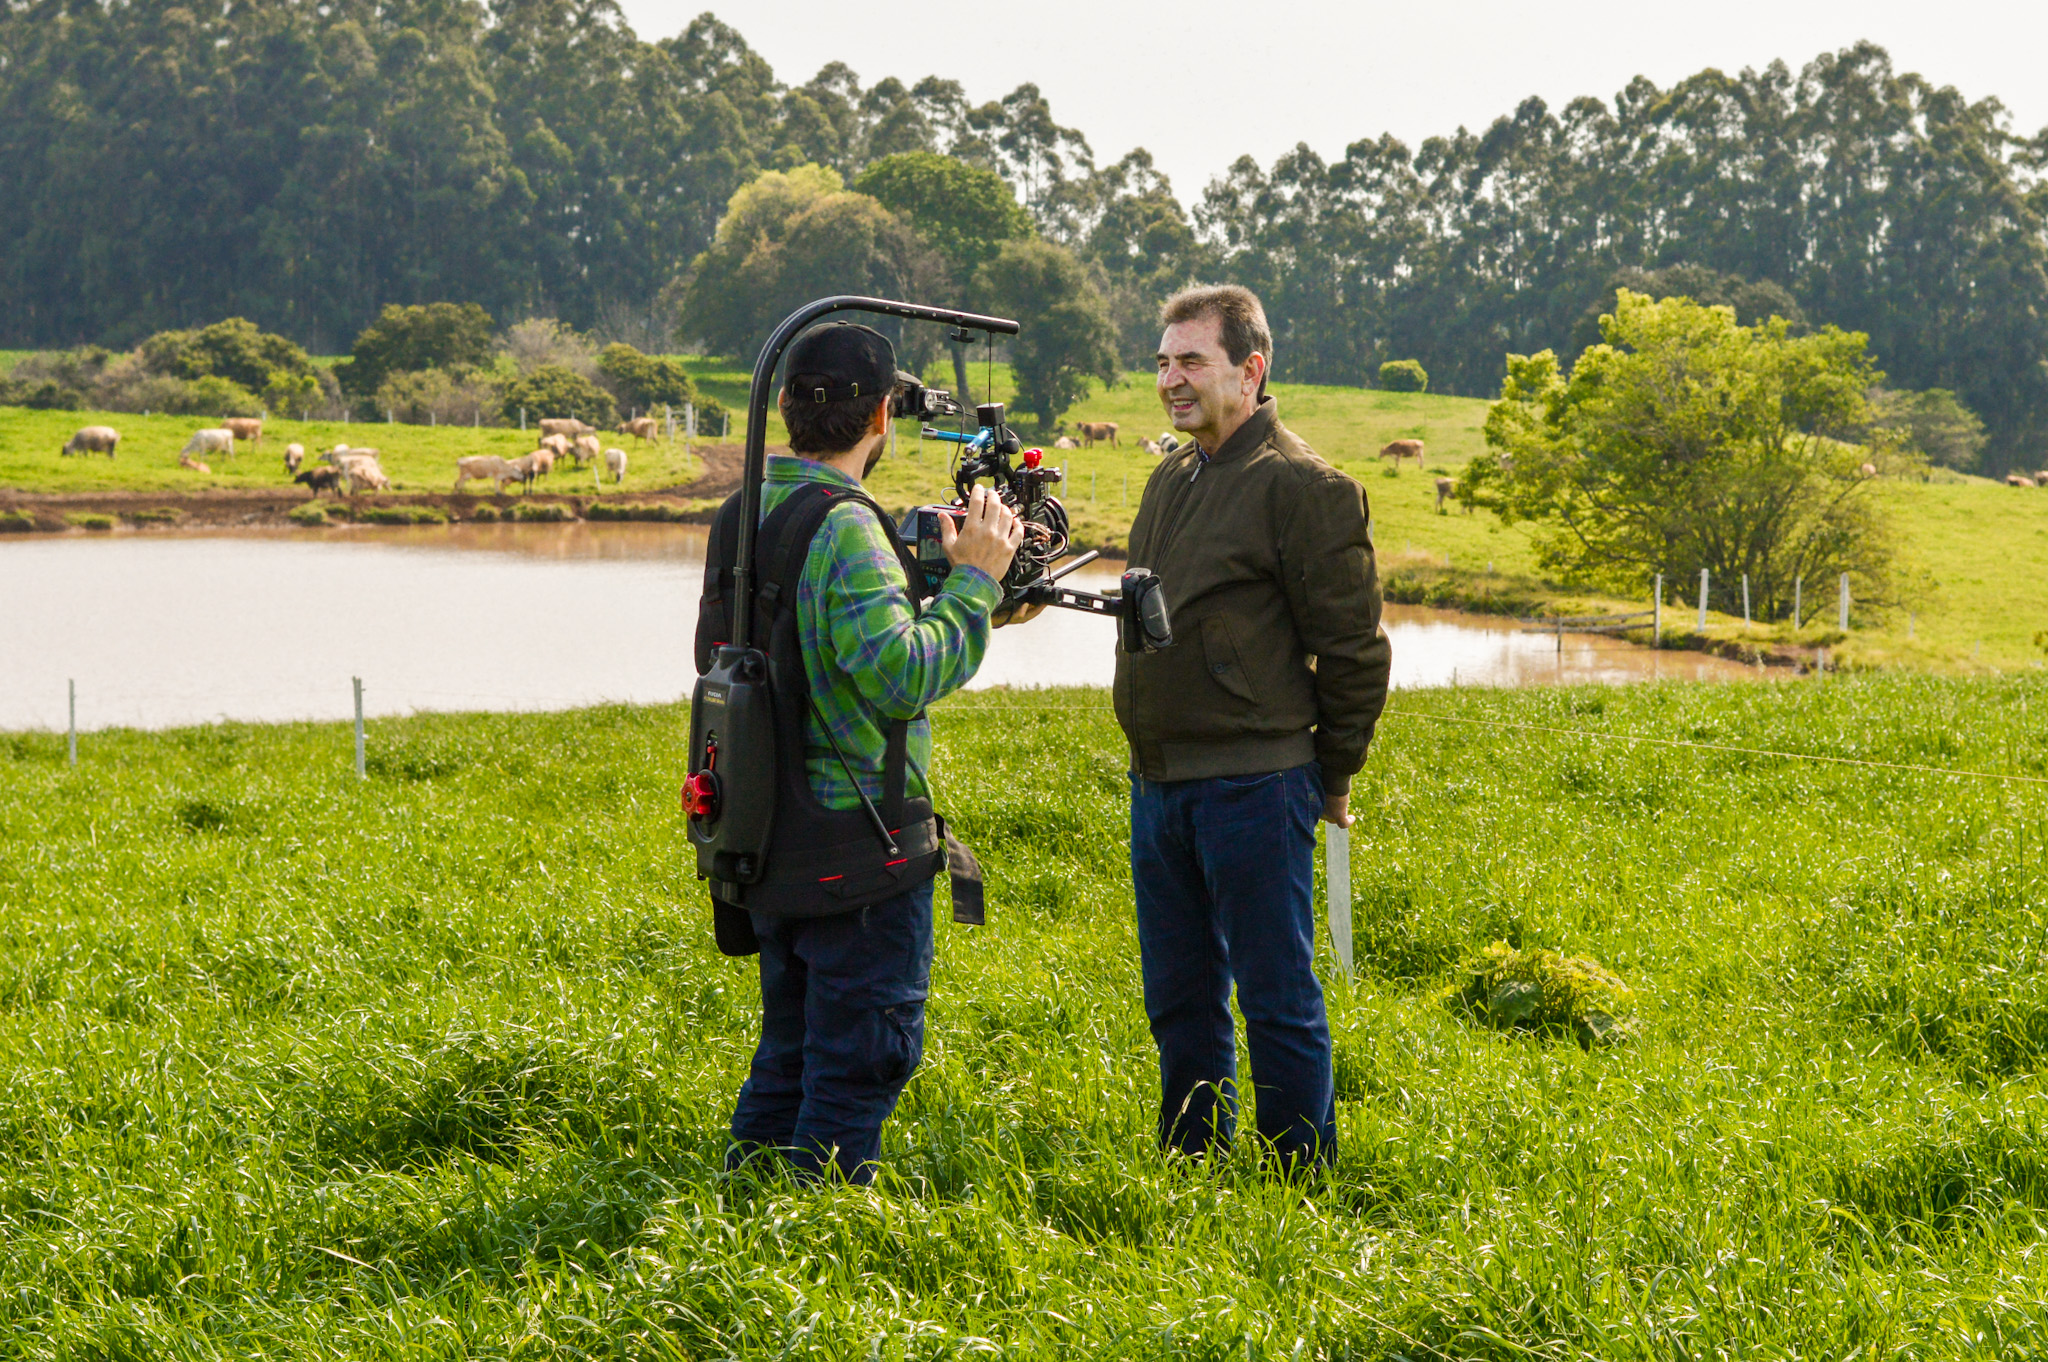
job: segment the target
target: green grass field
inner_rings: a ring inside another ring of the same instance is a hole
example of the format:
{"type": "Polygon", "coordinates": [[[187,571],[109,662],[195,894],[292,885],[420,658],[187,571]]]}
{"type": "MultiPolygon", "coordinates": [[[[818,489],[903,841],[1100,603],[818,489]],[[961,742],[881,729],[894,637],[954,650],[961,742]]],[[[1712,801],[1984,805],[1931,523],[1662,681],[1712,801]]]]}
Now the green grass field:
{"type": "Polygon", "coordinates": [[[1343,1153],[1329,1178],[1292,1189],[1240,1155],[1206,1168],[1169,1165],[1150,1146],[1155,1080],[1131,924],[1122,746],[1100,692],[988,693],[937,707],[940,796],[990,874],[991,926],[941,929],[927,1057],[884,1141],[891,1173],[876,1189],[814,1191],[719,1174],[724,1122],[753,1040],[753,966],[717,956],[672,812],[685,715],[676,707],[373,721],[369,780],[357,782],[341,725],[87,733],[75,772],[53,734],[0,735],[0,1243],[0,1332],[17,1358],[1352,1358],[2041,1357],[2048,1349],[2047,891],[2041,787],[1503,729],[1510,722],[2048,777],[2037,677],[1973,682],[1892,677],[1763,686],[1403,693],[1358,787],[1353,874],[1360,979],[1332,987],[1343,1153]],[[1461,960],[1495,940],[1596,957],[1637,991],[1636,1036],[1604,1050],[1485,1030],[1441,1002],[1461,960]]]}

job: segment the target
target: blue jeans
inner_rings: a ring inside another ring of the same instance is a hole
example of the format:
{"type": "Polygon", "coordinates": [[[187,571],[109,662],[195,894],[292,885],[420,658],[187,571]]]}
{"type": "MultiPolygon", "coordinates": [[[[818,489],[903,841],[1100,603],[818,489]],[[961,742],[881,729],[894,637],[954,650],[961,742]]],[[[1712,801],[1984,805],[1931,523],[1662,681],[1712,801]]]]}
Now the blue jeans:
{"type": "Polygon", "coordinates": [[[730,1166],[761,1148],[781,1150],[798,1172],[816,1176],[832,1165],[850,1183],[872,1182],[882,1127],[922,1056],[925,1008],[933,953],[933,884],[928,882],[870,908],[819,918],[795,919],[755,913],[751,918],[760,943],[761,1037],[732,1119],[730,1166]]]}
{"type": "Polygon", "coordinates": [[[1319,766],[1310,764],[1275,773],[1161,783],[1132,776],[1131,858],[1146,1010],[1160,1055],[1161,1093],[1159,1136],[1162,1146],[1196,1155],[1231,1140],[1236,1118],[1236,1048],[1230,1001],[1233,984],[1246,1021],[1258,1133],[1285,1162],[1331,1161],[1336,1139],[1331,1041],[1321,986],[1314,972],[1313,853],[1323,797],[1319,766]]]}

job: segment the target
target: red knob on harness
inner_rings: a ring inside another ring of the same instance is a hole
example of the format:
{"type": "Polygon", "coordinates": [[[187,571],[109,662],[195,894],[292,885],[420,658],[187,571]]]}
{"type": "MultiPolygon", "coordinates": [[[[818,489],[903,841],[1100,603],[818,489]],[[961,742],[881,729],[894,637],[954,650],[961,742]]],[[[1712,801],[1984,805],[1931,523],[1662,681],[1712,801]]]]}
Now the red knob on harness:
{"type": "Polygon", "coordinates": [[[1037,469],[1043,461],[1043,450],[1038,448],[1033,448],[1023,452],[1022,457],[1023,466],[1029,469],[1037,469]]]}
{"type": "Polygon", "coordinates": [[[719,805],[719,788],[716,776],[708,769],[692,774],[686,781],[682,789],[682,801],[685,812],[693,819],[710,820],[717,816],[719,805]]]}

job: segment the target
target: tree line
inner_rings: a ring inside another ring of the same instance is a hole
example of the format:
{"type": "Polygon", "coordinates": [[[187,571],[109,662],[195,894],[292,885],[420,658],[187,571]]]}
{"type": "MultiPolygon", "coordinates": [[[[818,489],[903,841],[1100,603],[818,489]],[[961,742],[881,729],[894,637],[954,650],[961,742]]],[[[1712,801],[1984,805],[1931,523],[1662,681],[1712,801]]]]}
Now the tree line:
{"type": "Polygon", "coordinates": [[[328,354],[346,349],[387,303],[475,302],[496,316],[542,316],[652,352],[681,340],[747,351],[715,304],[703,265],[800,281],[805,271],[718,237],[735,195],[765,174],[818,166],[883,213],[840,202],[830,211],[912,282],[938,280],[980,306],[992,291],[1061,293],[1079,360],[1049,367],[1047,393],[1109,363],[1148,358],[1159,298],[1190,279],[1241,281],[1261,290],[1276,328],[1279,378],[1361,385],[1390,360],[1419,360],[1437,392],[1497,395],[1509,353],[1577,355],[1621,290],[1675,270],[1755,323],[1769,314],[1862,332],[1892,387],[1954,390],[1985,422],[1992,470],[2034,459],[2048,440],[2048,138],[2013,134],[1997,105],[1895,70],[1883,50],[1863,43],[1792,70],[1704,71],[1667,89],[1640,78],[1612,100],[1528,101],[1485,129],[1405,143],[1369,137],[1328,161],[1302,146],[1265,166],[1243,157],[1185,204],[1141,148],[1108,162],[1029,85],[976,105],[956,78],[863,80],[836,62],[802,85],[783,84],[735,30],[705,14],[668,39],[642,41],[609,0],[242,1],[201,9],[155,0],[16,0],[0,13],[0,183],[0,344],[131,346],[147,335],[239,314],[328,354]],[[994,174],[1017,217],[960,231],[959,214],[931,184],[877,183],[871,172],[922,153],[994,174]]]}

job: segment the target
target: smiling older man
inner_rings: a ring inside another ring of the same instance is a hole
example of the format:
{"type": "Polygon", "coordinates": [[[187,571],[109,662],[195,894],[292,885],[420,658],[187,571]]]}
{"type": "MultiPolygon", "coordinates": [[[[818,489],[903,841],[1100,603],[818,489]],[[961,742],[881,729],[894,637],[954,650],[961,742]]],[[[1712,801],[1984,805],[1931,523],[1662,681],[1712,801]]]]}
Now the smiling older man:
{"type": "Polygon", "coordinates": [[[1235,1035],[1229,1007],[1233,983],[1247,1026],[1258,1134],[1292,1166],[1333,1160],[1336,1140],[1331,1044],[1322,991],[1314,972],[1313,850],[1317,817],[1349,827],[1348,793],[1385,702],[1390,662],[1363,487],[1325,462],[1282,426],[1266,387],[1273,342],[1260,302],[1248,289],[1230,286],[1187,289],[1165,304],[1156,383],[1175,430],[1191,438],[1154,469],[1130,534],[1131,560],[1159,572],[1180,644],[1155,654],[1118,654],[1115,706],[1132,751],[1132,863],[1146,1007],[1161,1061],[1161,1144],[1194,1155],[1232,1138],[1236,1103],[1235,1035]]]}

